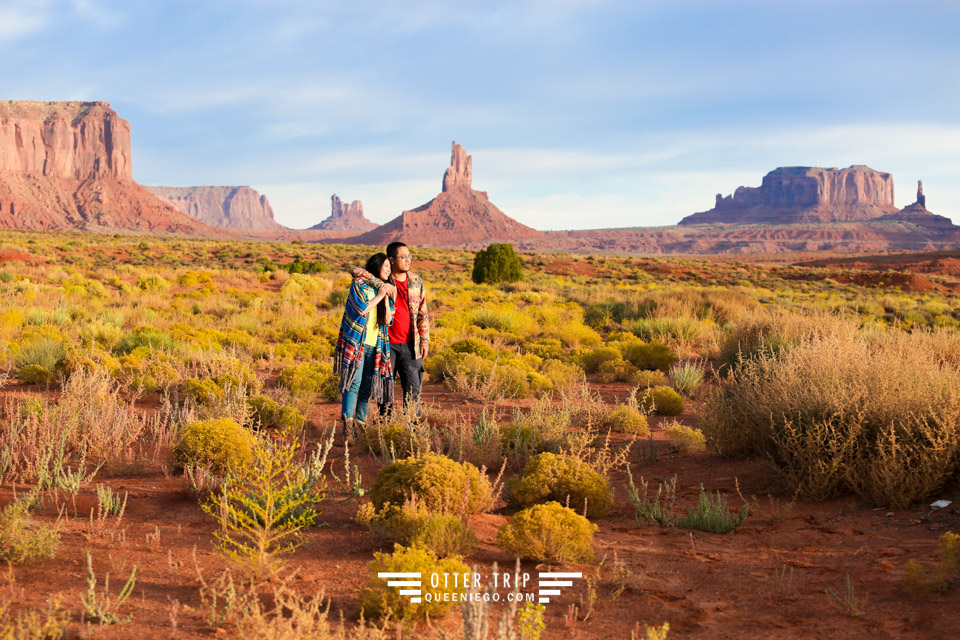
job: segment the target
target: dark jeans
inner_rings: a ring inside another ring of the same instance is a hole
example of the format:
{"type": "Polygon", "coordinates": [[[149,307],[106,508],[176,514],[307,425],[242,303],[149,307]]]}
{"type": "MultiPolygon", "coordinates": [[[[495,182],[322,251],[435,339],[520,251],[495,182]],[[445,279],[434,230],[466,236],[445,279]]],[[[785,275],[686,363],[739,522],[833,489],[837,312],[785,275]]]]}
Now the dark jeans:
{"type": "MultiPolygon", "coordinates": [[[[415,359],[413,345],[408,343],[395,344],[391,342],[390,349],[392,368],[395,376],[399,375],[403,394],[404,407],[409,402],[419,403],[422,382],[424,369],[422,359],[415,359]]],[[[380,406],[381,413],[386,413],[391,408],[384,405],[380,406]]]]}

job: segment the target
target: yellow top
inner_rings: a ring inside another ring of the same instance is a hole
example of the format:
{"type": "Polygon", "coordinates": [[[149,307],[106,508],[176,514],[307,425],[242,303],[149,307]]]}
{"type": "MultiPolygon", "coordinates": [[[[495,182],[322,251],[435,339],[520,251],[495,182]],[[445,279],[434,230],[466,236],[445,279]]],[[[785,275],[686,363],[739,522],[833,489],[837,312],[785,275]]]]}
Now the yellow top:
{"type": "MultiPolygon", "coordinates": [[[[377,320],[378,312],[378,308],[374,307],[368,314],[364,344],[371,346],[375,346],[377,342],[378,332],[378,325],[377,320]]],[[[370,293],[367,299],[367,303],[375,297],[376,293],[370,293]]]]}

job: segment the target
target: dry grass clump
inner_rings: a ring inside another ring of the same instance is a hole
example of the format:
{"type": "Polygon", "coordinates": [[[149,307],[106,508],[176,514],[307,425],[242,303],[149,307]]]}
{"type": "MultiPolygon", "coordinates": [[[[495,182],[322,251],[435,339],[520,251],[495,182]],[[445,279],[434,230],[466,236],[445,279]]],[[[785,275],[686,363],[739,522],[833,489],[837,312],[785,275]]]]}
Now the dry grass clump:
{"type": "Polygon", "coordinates": [[[705,410],[704,430],[710,442],[724,455],[764,455],[772,461],[789,489],[808,499],[822,499],[846,488],[877,504],[902,507],[931,494],[955,474],[960,458],[960,370],[941,361],[935,339],[918,339],[896,331],[868,335],[851,333],[846,326],[834,325],[836,330],[818,332],[777,353],[763,351],[728,374],[705,410]]]}
{"type": "Polygon", "coordinates": [[[370,491],[370,496],[377,510],[382,510],[387,503],[402,504],[414,493],[430,512],[471,514],[485,511],[493,505],[492,488],[486,476],[471,463],[458,463],[445,456],[431,453],[420,457],[412,457],[394,462],[380,469],[374,484],[370,491]]]}
{"type": "Polygon", "coordinates": [[[34,522],[30,515],[30,511],[37,496],[33,495],[9,504],[0,511],[0,561],[14,565],[27,563],[42,559],[55,557],[60,544],[59,524],[51,527],[34,522]]]}
{"type": "Polygon", "coordinates": [[[363,503],[358,512],[357,521],[368,527],[378,543],[390,542],[409,547],[417,547],[425,549],[442,558],[454,555],[470,555],[476,543],[476,538],[464,521],[452,514],[433,513],[415,498],[411,498],[402,505],[385,504],[381,511],[376,511],[371,503],[363,503]]]}

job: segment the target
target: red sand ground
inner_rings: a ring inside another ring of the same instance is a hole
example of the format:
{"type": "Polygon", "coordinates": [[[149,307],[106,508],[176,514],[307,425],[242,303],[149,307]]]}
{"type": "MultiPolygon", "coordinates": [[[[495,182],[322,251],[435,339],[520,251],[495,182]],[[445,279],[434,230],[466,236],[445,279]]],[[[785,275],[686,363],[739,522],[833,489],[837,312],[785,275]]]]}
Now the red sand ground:
{"type": "MultiPolygon", "coordinates": [[[[636,524],[627,497],[625,472],[614,473],[615,506],[601,521],[594,545],[599,559],[607,557],[597,589],[598,599],[589,619],[565,623],[568,608],[587,593],[584,579],[547,606],[545,639],[629,638],[635,624],[671,623],[670,638],[950,638],[960,629],[960,591],[920,602],[907,597],[900,586],[906,561],[933,557],[939,535],[948,530],[960,531],[960,492],[955,486],[938,496],[954,500],[953,507],[935,512],[923,507],[900,511],[876,509],[851,496],[820,503],[791,502],[788,496],[767,497],[772,476],[761,461],[730,461],[709,453],[662,453],[656,463],[641,467],[636,452],[631,457],[633,474],[655,483],[677,475],[677,507],[693,505],[701,485],[727,493],[732,508],[740,508],[735,485],[748,500],[758,499],[744,525],[729,536],[636,524]],[[610,568],[614,552],[643,577],[641,593],[627,591],[614,599],[610,568]],[[825,592],[829,587],[842,596],[848,574],[857,596],[865,602],[863,615],[849,615],[825,592]],[[788,577],[778,590],[776,572],[785,568],[788,577]]],[[[133,622],[95,630],[95,638],[192,638],[231,637],[229,629],[214,632],[205,624],[195,577],[194,558],[207,576],[215,576],[226,564],[213,552],[213,520],[202,513],[184,478],[154,465],[104,469],[95,480],[130,494],[123,522],[98,535],[90,531],[89,511],[97,503],[93,486],[82,489],[74,503],[66,500],[61,550],[56,558],[1,572],[0,599],[15,606],[41,606],[50,595],[61,594],[73,618],[71,638],[79,631],[80,595],[86,587],[85,552],[91,551],[99,579],[109,570],[114,593],[136,564],[137,585],[123,612],[133,614],[133,622]],[[174,630],[171,614],[178,610],[174,630]]],[[[353,616],[375,546],[364,528],[352,521],[358,505],[331,500],[322,505],[323,526],[310,529],[292,562],[300,568],[296,586],[302,594],[325,593],[331,600],[332,616],[353,616]]],[[[513,559],[495,545],[496,530],[509,516],[502,510],[474,517],[471,523],[481,543],[468,562],[512,567],[513,559]]],[[[475,412],[480,406],[436,385],[426,385],[425,402],[475,412]]],[[[330,425],[339,409],[330,403],[319,405],[311,421],[330,425]]],[[[373,482],[376,466],[369,456],[358,457],[366,488],[373,482]]],[[[596,385],[607,399],[626,396],[625,385],[596,385]]],[[[655,441],[666,451],[666,441],[656,417],[652,422],[655,441]]],[[[37,513],[42,520],[54,521],[57,509],[48,504],[37,513]]],[[[333,449],[333,469],[343,469],[343,448],[333,449]]],[[[0,487],[0,504],[12,500],[12,486],[0,487]]],[[[460,623],[455,613],[438,624],[449,629],[460,623]]],[[[579,565],[585,576],[595,576],[595,566],[579,565]]],[[[686,424],[697,425],[695,414],[680,417],[686,424]]],[[[533,563],[524,563],[524,571],[534,571],[533,563]]],[[[419,631],[406,637],[424,637],[419,631]]]]}

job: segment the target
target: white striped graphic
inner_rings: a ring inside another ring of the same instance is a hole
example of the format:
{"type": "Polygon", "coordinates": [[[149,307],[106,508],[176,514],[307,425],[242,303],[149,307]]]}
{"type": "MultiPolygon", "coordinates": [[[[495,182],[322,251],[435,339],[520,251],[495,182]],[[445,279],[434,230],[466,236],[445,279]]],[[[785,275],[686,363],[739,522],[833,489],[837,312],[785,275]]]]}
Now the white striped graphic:
{"type": "Polygon", "coordinates": [[[538,603],[550,603],[550,596],[557,596],[561,595],[561,591],[558,587],[571,587],[573,584],[572,579],[578,578],[582,578],[582,572],[538,572],[538,603]]]}
{"type": "Polygon", "coordinates": [[[404,596],[411,596],[411,603],[421,603],[421,574],[418,572],[378,572],[378,577],[382,579],[386,579],[388,587],[399,587],[399,595],[404,596]]]}

